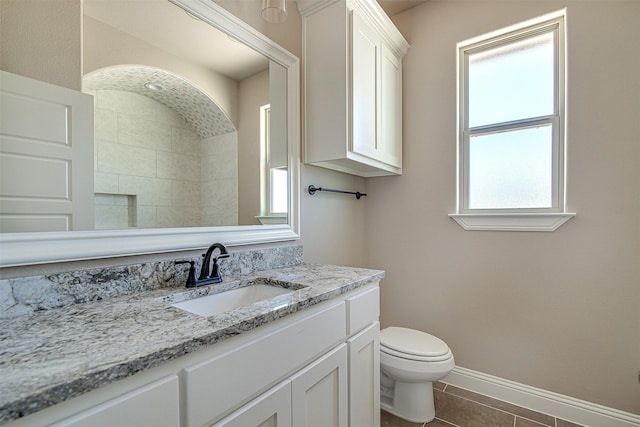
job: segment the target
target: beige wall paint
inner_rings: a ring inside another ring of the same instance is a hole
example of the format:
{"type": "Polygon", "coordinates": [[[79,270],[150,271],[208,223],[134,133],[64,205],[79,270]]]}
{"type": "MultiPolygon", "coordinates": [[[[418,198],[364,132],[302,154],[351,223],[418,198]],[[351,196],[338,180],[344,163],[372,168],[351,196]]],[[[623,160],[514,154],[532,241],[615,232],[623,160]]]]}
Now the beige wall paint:
{"type": "Polygon", "coordinates": [[[81,36],[82,32],[81,0],[55,0],[49,1],[1,0],[0,5],[0,69],[17,74],[76,90],[81,90],[82,76],[81,36]],[[58,25],[61,21],[65,25],[58,25]]]}
{"type": "Polygon", "coordinates": [[[265,70],[240,82],[238,86],[239,111],[238,132],[238,193],[239,197],[238,204],[238,214],[239,225],[261,224],[255,217],[260,214],[260,107],[269,103],[269,71],[265,70]]]}
{"type": "Polygon", "coordinates": [[[430,1],[393,18],[411,46],[404,63],[404,173],[401,177],[372,179],[367,182],[369,197],[366,215],[367,265],[388,271],[382,286],[382,324],[414,327],[438,335],[451,346],[459,366],[634,413],[640,413],[640,219],[640,82],[639,78],[640,8],[639,1],[430,1]],[[553,233],[464,231],[446,215],[454,212],[456,176],[456,42],[568,6],[568,209],[578,216],[553,233]]]}
{"type": "MultiPolygon", "coordinates": [[[[304,246],[304,257],[307,262],[365,267],[366,258],[367,242],[365,226],[365,217],[368,213],[369,199],[372,195],[356,200],[355,196],[324,192],[317,192],[312,196],[308,194],[307,189],[310,184],[320,187],[353,191],[358,191],[366,193],[366,179],[310,165],[302,165],[301,176],[301,241],[304,246]]],[[[384,248],[377,248],[373,250],[384,250],[384,248]]]]}

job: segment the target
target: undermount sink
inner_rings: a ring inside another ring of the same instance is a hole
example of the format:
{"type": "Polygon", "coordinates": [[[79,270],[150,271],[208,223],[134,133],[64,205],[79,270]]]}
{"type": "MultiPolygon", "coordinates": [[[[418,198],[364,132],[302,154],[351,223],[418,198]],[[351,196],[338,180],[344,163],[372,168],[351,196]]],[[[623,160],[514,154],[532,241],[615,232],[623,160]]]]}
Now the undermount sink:
{"type": "Polygon", "coordinates": [[[212,315],[226,312],[283,295],[291,294],[302,287],[288,288],[261,283],[254,283],[243,287],[232,289],[209,295],[172,303],[170,305],[177,308],[199,315],[207,317],[212,315]]]}

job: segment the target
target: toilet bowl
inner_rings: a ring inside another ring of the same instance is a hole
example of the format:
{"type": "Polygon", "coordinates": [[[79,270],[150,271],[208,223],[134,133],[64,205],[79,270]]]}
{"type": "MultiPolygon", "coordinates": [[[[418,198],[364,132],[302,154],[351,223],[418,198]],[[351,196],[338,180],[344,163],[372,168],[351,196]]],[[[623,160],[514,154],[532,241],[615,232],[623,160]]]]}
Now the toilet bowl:
{"type": "Polygon", "coordinates": [[[388,412],[409,421],[422,423],[430,421],[435,417],[435,412],[432,383],[445,377],[453,368],[455,364],[453,354],[444,341],[427,333],[407,328],[390,327],[380,331],[381,400],[381,408],[388,412]]]}

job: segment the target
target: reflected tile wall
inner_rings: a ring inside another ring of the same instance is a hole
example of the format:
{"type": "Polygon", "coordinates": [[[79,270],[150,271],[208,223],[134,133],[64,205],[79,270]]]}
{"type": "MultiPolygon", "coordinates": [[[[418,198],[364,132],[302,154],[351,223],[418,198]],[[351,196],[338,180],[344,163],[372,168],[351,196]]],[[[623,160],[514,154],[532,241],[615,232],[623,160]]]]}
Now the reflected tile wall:
{"type": "MultiPolygon", "coordinates": [[[[237,133],[201,139],[195,131],[177,114],[169,108],[149,98],[137,94],[121,91],[93,90],[95,109],[95,193],[132,196],[136,199],[135,208],[133,226],[140,228],[172,227],[211,225],[237,225],[237,133]],[[220,178],[224,179],[223,190],[213,189],[212,181],[220,178]]],[[[97,202],[96,228],[115,228],[122,223],[124,210],[97,202]]]]}
{"type": "Polygon", "coordinates": [[[239,196],[238,189],[238,141],[237,132],[232,132],[227,134],[210,137],[203,140],[202,147],[202,165],[201,200],[203,225],[212,226],[238,225],[238,200],[239,196]]]}

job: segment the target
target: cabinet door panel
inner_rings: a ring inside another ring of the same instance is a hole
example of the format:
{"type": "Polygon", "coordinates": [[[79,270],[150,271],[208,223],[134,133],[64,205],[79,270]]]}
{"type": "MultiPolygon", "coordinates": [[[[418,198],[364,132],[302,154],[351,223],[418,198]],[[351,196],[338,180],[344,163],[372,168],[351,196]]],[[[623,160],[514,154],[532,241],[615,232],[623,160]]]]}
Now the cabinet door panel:
{"type": "Polygon", "coordinates": [[[378,143],[379,160],[391,165],[398,167],[402,167],[402,61],[389,49],[382,44],[381,81],[381,98],[383,101],[380,106],[381,110],[380,119],[380,133],[378,143]]]}
{"type": "Polygon", "coordinates": [[[219,422],[214,424],[213,427],[291,427],[291,381],[287,380],[249,403],[219,422]]]}
{"type": "Polygon", "coordinates": [[[349,423],[350,427],[369,426],[380,426],[380,397],[379,338],[379,323],[376,322],[359,334],[348,340],[349,352],[349,400],[350,410],[349,423]]]}
{"type": "Polygon", "coordinates": [[[352,30],[351,34],[352,42],[352,95],[351,99],[353,111],[352,124],[353,128],[351,148],[353,152],[369,157],[376,158],[377,144],[377,123],[379,91],[379,60],[380,51],[379,36],[358,14],[352,11],[351,16],[352,30]]]}
{"type": "Polygon", "coordinates": [[[348,422],[347,413],[348,409],[347,400],[347,351],[346,344],[343,344],[302,370],[292,378],[292,418],[294,427],[346,427],[348,422]]]}

